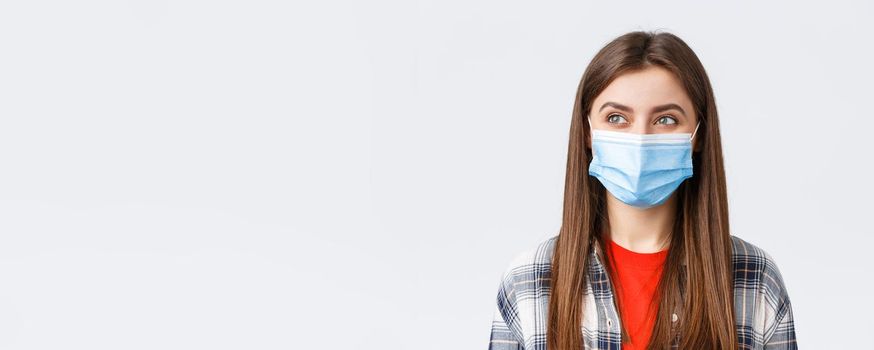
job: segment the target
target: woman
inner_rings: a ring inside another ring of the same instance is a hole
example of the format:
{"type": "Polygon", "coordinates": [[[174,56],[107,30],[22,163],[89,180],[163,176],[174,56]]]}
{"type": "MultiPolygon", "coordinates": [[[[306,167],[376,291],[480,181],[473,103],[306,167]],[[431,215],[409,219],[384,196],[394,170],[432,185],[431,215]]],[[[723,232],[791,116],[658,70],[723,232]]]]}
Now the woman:
{"type": "Polygon", "coordinates": [[[489,349],[567,350],[590,349],[797,349],[790,301],[777,265],[766,251],[729,233],[726,185],[717,112],[710,81],[696,54],[679,38],[671,33],[638,31],[622,35],[600,50],[586,69],[576,95],[571,124],[564,199],[563,222],[559,233],[514,258],[500,283],[489,349]]]}

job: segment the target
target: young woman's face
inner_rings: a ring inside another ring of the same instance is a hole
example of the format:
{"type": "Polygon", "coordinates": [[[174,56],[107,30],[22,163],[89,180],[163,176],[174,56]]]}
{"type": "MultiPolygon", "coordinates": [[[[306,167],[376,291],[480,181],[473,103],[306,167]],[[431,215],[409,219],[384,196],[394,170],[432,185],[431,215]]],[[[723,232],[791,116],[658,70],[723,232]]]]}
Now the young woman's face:
{"type": "MultiPolygon", "coordinates": [[[[643,134],[658,133],[692,133],[695,129],[698,120],[691,101],[683,88],[681,81],[672,73],[663,67],[651,66],[641,70],[624,73],[613,80],[595,99],[589,114],[593,129],[643,134]]],[[[693,150],[701,130],[700,126],[693,140],[693,150]]],[[[589,138],[587,147],[591,148],[591,138],[589,138]]]]}

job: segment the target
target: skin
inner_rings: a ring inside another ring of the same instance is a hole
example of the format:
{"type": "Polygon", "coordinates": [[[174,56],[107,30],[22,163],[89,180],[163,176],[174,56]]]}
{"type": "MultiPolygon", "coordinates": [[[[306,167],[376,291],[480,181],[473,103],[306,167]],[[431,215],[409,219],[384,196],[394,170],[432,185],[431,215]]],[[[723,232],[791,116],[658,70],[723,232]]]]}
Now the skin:
{"type": "MultiPolygon", "coordinates": [[[[644,134],[657,133],[692,133],[695,129],[698,118],[695,114],[692,102],[685,91],[680,80],[671,72],[661,67],[652,66],[638,71],[627,72],[614,79],[595,99],[589,114],[594,129],[644,134]],[[671,109],[655,112],[654,107],[674,103],[683,110],[671,109]],[[614,102],[628,107],[632,110],[625,110],[609,105],[601,109],[606,102],[614,102]]],[[[627,205],[607,191],[608,226],[603,234],[621,246],[632,251],[642,253],[653,253],[667,249],[669,245],[672,226],[676,217],[677,203],[675,191],[663,204],[645,209],[627,205]]],[[[693,151],[698,152],[697,133],[692,142],[693,151]]],[[[587,143],[587,147],[591,148],[591,138],[587,143]]],[[[703,130],[699,126],[698,133],[703,130]]]]}

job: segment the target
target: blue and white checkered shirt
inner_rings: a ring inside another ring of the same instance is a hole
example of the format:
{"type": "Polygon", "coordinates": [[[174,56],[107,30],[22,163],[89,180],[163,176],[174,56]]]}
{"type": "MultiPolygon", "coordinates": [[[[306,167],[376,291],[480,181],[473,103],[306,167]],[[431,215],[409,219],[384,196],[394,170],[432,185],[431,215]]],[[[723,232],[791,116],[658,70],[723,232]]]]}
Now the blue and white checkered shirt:
{"type": "MultiPolygon", "coordinates": [[[[792,310],[789,297],[780,272],[773,258],[764,250],[731,234],[733,246],[732,259],[734,274],[734,285],[736,329],[740,349],[756,350],[797,349],[792,310]]],[[[550,288],[551,259],[557,235],[539,243],[534,249],[517,254],[504,272],[499,287],[491,330],[489,350],[546,350],[546,334],[548,303],[550,288]]],[[[595,310],[595,312],[584,312],[582,331],[585,349],[600,350],[605,349],[621,349],[619,318],[614,302],[608,274],[603,267],[600,247],[596,244],[592,249],[584,302],[584,310],[595,310]]],[[[676,322],[681,313],[675,308],[672,319],[676,322]]],[[[676,335],[672,348],[677,348],[680,334],[676,335]]]]}

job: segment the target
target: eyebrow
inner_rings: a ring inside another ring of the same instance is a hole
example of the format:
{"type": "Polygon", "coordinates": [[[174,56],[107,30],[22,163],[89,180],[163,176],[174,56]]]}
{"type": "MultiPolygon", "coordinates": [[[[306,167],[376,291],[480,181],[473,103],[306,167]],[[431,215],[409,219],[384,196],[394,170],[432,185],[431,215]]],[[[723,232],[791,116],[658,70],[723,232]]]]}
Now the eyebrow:
{"type": "MultiPolygon", "coordinates": [[[[654,113],[662,112],[668,110],[675,109],[681,112],[686,117],[686,111],[676,103],[669,103],[654,107],[651,112],[654,113]]],[[[633,112],[633,108],[614,102],[606,102],[600,107],[599,112],[605,108],[609,106],[613,107],[620,110],[631,113],[633,112]]]]}

